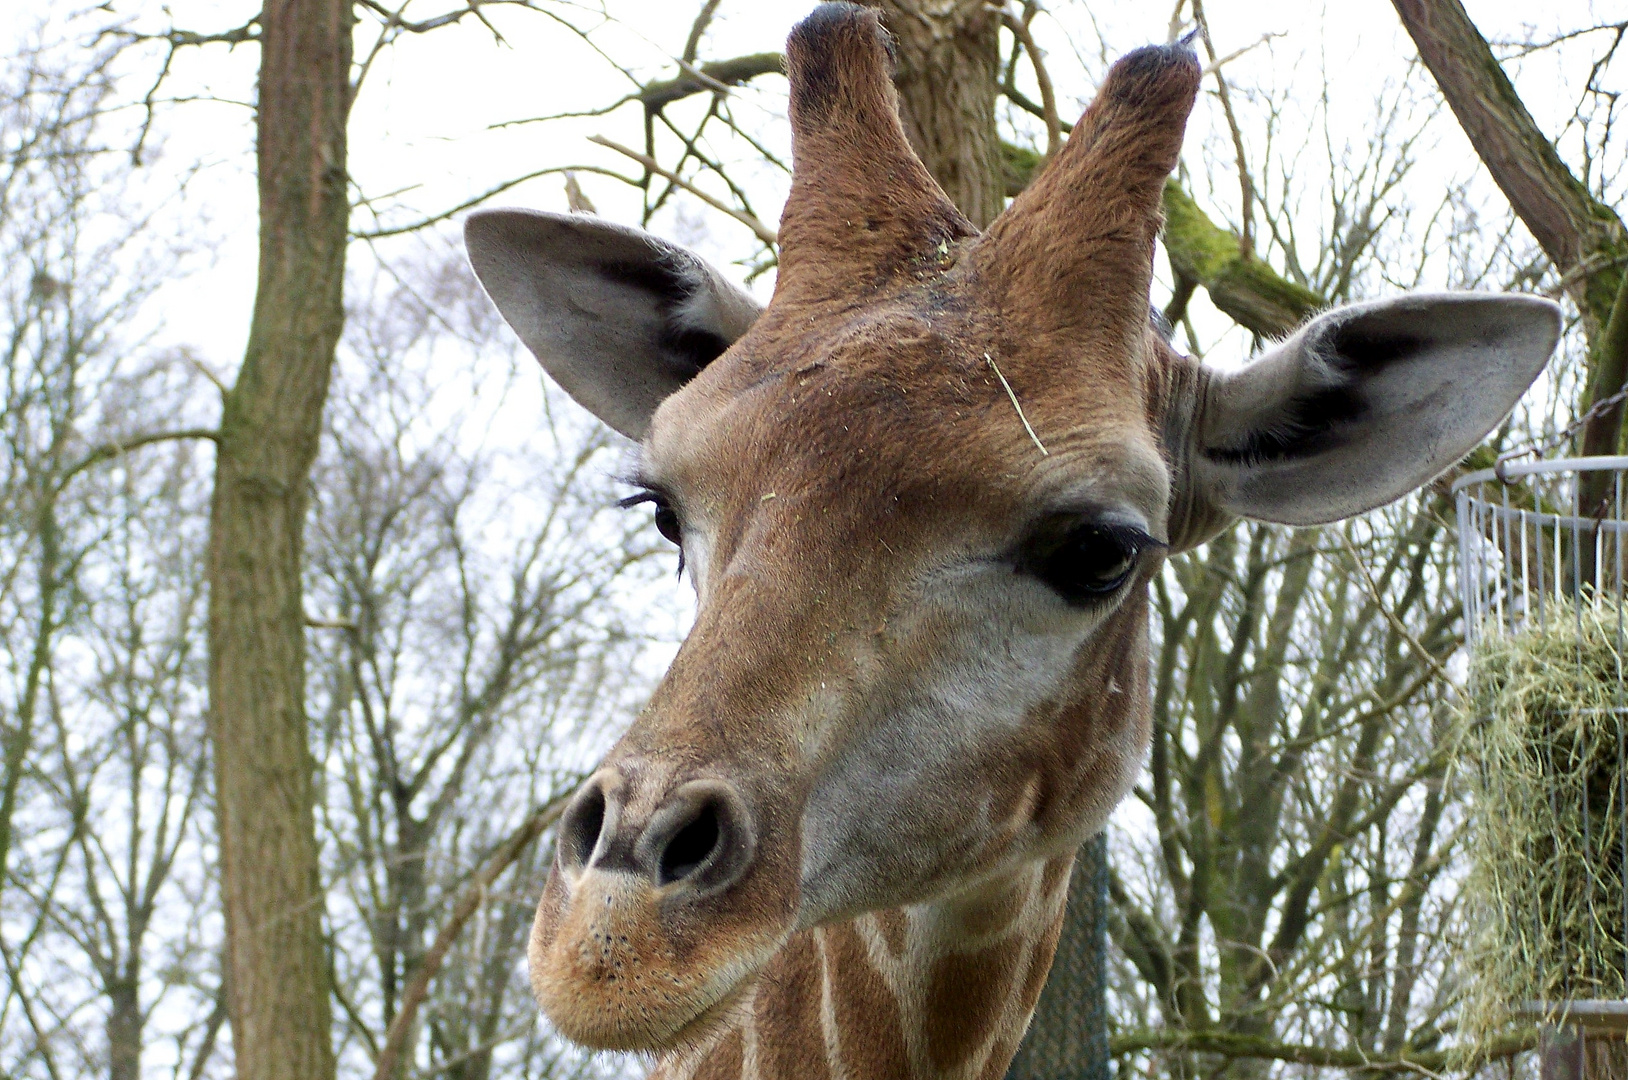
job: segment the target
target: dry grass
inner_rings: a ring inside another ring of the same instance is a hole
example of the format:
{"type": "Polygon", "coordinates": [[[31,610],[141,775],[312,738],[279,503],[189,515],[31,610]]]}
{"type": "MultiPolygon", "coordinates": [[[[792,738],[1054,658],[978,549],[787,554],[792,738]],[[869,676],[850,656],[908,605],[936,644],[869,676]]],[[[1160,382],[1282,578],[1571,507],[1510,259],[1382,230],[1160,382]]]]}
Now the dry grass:
{"type": "Polygon", "coordinates": [[[1460,766],[1473,795],[1472,868],[1461,895],[1476,931],[1463,963],[1471,981],[1462,1032],[1467,1048],[1481,1045],[1507,1026],[1522,1002],[1545,1002],[1557,1010],[1568,1000],[1628,997],[1624,891],[1624,759],[1628,754],[1628,718],[1619,710],[1628,703],[1620,641],[1626,633],[1614,603],[1549,603],[1545,623],[1514,634],[1490,633],[1473,648],[1460,766]]]}

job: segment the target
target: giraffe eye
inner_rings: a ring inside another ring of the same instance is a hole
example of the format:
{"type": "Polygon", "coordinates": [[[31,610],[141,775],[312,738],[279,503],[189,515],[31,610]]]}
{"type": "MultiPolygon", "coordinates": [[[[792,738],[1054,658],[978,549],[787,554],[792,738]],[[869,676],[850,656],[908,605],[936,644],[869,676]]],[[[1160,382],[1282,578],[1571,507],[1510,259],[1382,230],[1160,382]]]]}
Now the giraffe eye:
{"type": "Polygon", "coordinates": [[[672,507],[664,500],[659,498],[651,500],[655,503],[654,512],[654,523],[659,533],[666,539],[677,546],[682,544],[682,531],[678,516],[672,507]]]}
{"type": "Polygon", "coordinates": [[[1018,558],[1017,569],[1045,583],[1071,605],[1080,606],[1111,595],[1124,585],[1134,571],[1141,549],[1158,543],[1131,525],[1050,522],[1042,526],[1025,545],[1018,558]]]}

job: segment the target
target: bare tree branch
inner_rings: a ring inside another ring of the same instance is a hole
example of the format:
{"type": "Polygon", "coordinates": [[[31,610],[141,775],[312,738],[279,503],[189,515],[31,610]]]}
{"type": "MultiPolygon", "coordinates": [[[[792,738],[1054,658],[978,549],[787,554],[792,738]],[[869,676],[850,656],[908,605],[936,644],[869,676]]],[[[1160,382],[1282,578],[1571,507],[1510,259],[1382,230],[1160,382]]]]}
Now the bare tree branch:
{"type": "Polygon", "coordinates": [[[144,446],[171,441],[200,440],[219,441],[220,433],[212,429],[183,429],[178,431],[162,432],[130,437],[96,447],[66,469],[59,479],[59,488],[81,472],[98,464],[144,446]]]}
{"type": "MultiPolygon", "coordinates": [[[[1603,404],[1628,382],[1628,273],[1623,273],[1606,324],[1593,350],[1593,367],[1590,399],[1603,404]]],[[[1611,455],[1618,452],[1625,412],[1621,402],[1585,419],[1580,449],[1584,456],[1611,455]]],[[[1584,475],[1579,498],[1585,514],[1603,514],[1609,488],[1615,482],[1611,472],[1602,470],[1584,475]]]]}
{"type": "Polygon", "coordinates": [[[750,228],[763,243],[774,247],[778,242],[777,231],[770,228],[753,216],[733,208],[689,183],[675,173],[664,168],[652,158],[601,136],[592,136],[589,141],[616,151],[642,165],[652,173],[660,176],[716,209],[750,228]]]}
{"type": "Polygon", "coordinates": [[[391,1080],[414,1023],[418,1008],[427,996],[429,985],[439,971],[450,949],[468,922],[486,901],[490,887],[559,816],[568,800],[563,794],[534,811],[493,853],[473,879],[444,925],[403,993],[400,1007],[388,1030],[385,1042],[376,1062],[374,1080],[391,1080]]]}
{"type": "MultiPolygon", "coordinates": [[[[1316,1067],[1362,1070],[1366,1072],[1434,1076],[1460,1062],[1454,1051],[1402,1052],[1391,1055],[1287,1043],[1259,1036],[1221,1031],[1188,1031],[1173,1029],[1127,1033],[1111,1037],[1112,1052],[1117,1056],[1144,1050],[1176,1049],[1217,1055],[1225,1058],[1275,1060],[1316,1067]]],[[[1503,1059],[1537,1047],[1539,1035],[1534,1028],[1508,1034],[1488,1044],[1482,1056],[1486,1060],[1503,1059]]]]}
{"type": "Polygon", "coordinates": [[[1207,70],[1214,74],[1218,95],[1233,143],[1240,190],[1240,204],[1239,223],[1241,231],[1238,238],[1242,257],[1247,260],[1254,255],[1253,225],[1254,219],[1255,188],[1248,164],[1242,133],[1232,106],[1228,84],[1220,69],[1222,62],[1218,58],[1201,0],[1191,0],[1194,18],[1198,25],[1203,43],[1210,60],[1207,70]]]}
{"type": "MultiPolygon", "coordinates": [[[[638,101],[649,111],[654,112],[696,93],[707,91],[716,92],[718,86],[733,87],[763,75],[783,73],[784,57],[780,52],[765,52],[700,64],[672,79],[649,82],[629,99],[638,101]]],[[[693,64],[692,60],[686,60],[686,65],[693,64]]]]}
{"type": "Polygon", "coordinates": [[[1304,319],[1326,305],[1324,297],[1283,277],[1261,260],[1245,252],[1239,236],[1214,224],[1173,177],[1165,185],[1164,200],[1166,219],[1162,236],[1172,265],[1178,275],[1203,285],[1215,306],[1250,331],[1264,337],[1279,337],[1293,331],[1304,319]]]}
{"type": "Polygon", "coordinates": [[[701,39],[711,23],[722,0],[704,0],[702,7],[693,23],[681,55],[681,60],[686,66],[695,63],[701,39]]]}
{"type": "Polygon", "coordinates": [[[1046,160],[1054,158],[1061,147],[1062,135],[1062,125],[1058,114],[1053,87],[1043,56],[1031,33],[1028,25],[1020,15],[1008,6],[1002,10],[1002,22],[1022,45],[1030,61],[1041,95],[1041,108],[1047,131],[1046,160]]]}
{"type": "Polygon", "coordinates": [[[181,47],[214,44],[236,45],[259,40],[259,15],[257,15],[241,26],[226,31],[202,33],[176,28],[157,33],[141,33],[119,28],[107,30],[102,36],[113,37],[132,42],[151,41],[162,41],[174,47],[181,47]]]}
{"type": "Polygon", "coordinates": [[[611,170],[589,165],[570,165],[540,169],[506,181],[446,210],[403,226],[353,232],[352,239],[373,240],[418,231],[447,220],[486,201],[503,192],[533,179],[548,175],[578,173],[589,173],[611,177],[636,186],[637,181],[611,170]]]}
{"type": "MultiPolygon", "coordinates": [[[[1628,232],[1615,212],[1596,199],[1572,173],[1533,118],[1459,0],[1392,0],[1396,11],[1481,160],[1518,215],[1562,274],[1568,274],[1577,263],[1601,253],[1613,258],[1628,242],[1628,232]]],[[[1591,338],[1604,326],[1622,273],[1613,266],[1578,281],[1571,291],[1588,320],[1591,338]]]]}

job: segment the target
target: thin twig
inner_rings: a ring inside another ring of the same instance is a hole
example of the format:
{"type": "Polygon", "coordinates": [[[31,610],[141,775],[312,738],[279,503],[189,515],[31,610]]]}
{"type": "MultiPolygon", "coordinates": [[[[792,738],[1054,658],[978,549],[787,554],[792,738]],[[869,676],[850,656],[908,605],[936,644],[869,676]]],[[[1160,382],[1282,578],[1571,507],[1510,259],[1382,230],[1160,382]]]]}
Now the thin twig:
{"type": "Polygon", "coordinates": [[[204,1034],[187,1075],[188,1080],[201,1080],[212,1056],[215,1048],[219,1032],[227,1017],[227,1006],[224,976],[217,992],[212,1011],[205,1021],[204,1034]]]}
{"type": "Polygon", "coordinates": [[[58,482],[59,488],[63,487],[78,474],[95,465],[115,457],[121,456],[131,450],[160,442],[205,439],[218,442],[221,434],[214,429],[184,429],[182,430],[155,433],[116,440],[94,448],[78,461],[65,470],[58,482]]]}
{"type": "Polygon", "coordinates": [[[563,119],[595,118],[605,116],[628,103],[639,100],[637,93],[630,93],[607,105],[590,109],[559,112],[545,115],[507,120],[489,124],[487,130],[498,130],[509,127],[538,123],[545,123],[563,119]]]}
{"type": "MultiPolygon", "coordinates": [[[[529,0],[473,0],[463,8],[443,13],[418,22],[405,19],[402,13],[407,5],[393,11],[375,0],[358,0],[358,5],[371,11],[381,18],[385,30],[397,28],[409,33],[420,34],[459,22],[467,16],[473,16],[491,29],[490,24],[480,10],[483,3],[501,5],[531,7],[529,0]]],[[[507,44],[499,34],[498,41],[507,44]]]]}
{"type": "Polygon", "coordinates": [[[698,54],[701,39],[714,17],[721,0],[705,0],[693,23],[680,59],[686,65],[694,63],[698,54]]]}
{"type": "Polygon", "coordinates": [[[1226,55],[1214,60],[1202,69],[1201,76],[1211,74],[1219,70],[1223,66],[1247,54],[1262,45],[1275,38],[1286,36],[1284,32],[1267,32],[1251,44],[1241,47],[1226,55]]]}
{"type": "MultiPolygon", "coordinates": [[[[706,160],[697,147],[697,143],[704,133],[707,123],[717,115],[722,98],[714,93],[708,109],[691,136],[684,136],[664,112],[657,114],[665,126],[683,141],[683,152],[672,167],[672,172],[681,173],[685,165],[692,156],[698,158],[705,164],[706,160]]],[[[646,221],[659,210],[671,194],[678,189],[671,182],[649,206],[645,213],[646,221]]],[[[739,199],[741,195],[734,186],[730,184],[732,193],[739,199]]],[[[741,205],[746,206],[743,199],[741,205]]]]}
{"type": "Polygon", "coordinates": [[[452,914],[442,928],[404,991],[399,1009],[388,1029],[385,1042],[377,1059],[374,1080],[392,1080],[419,1008],[427,996],[430,983],[438,973],[459,934],[488,898],[490,887],[560,815],[568,797],[562,794],[537,809],[496,849],[465,890],[452,914]]]}
{"type": "Polygon", "coordinates": [[[1356,570],[1370,598],[1397,634],[1403,638],[1417,655],[1446,686],[1457,691],[1457,685],[1438,659],[1405,625],[1385,601],[1365,563],[1348,536],[1341,530],[1340,535],[1345,552],[1356,570]]]}
{"type": "Polygon", "coordinates": [[[1240,251],[1247,258],[1254,254],[1254,213],[1255,189],[1248,165],[1243,136],[1231,103],[1228,85],[1220,70],[1221,64],[1212,41],[1209,24],[1201,0],[1191,0],[1193,15],[1210,61],[1209,72],[1214,75],[1223,112],[1232,138],[1239,175],[1240,193],[1241,198],[1239,240],[1240,251]]]}
{"type": "Polygon", "coordinates": [[[353,630],[358,628],[357,623],[352,619],[316,617],[307,615],[304,620],[304,624],[307,628],[353,630]]]}
{"type": "MultiPolygon", "coordinates": [[[[759,220],[750,202],[749,196],[730,176],[723,164],[707,156],[698,145],[706,124],[718,115],[726,99],[715,95],[707,114],[698,127],[693,137],[685,137],[664,112],[658,114],[662,124],[683,141],[686,149],[685,155],[673,169],[676,173],[682,169],[684,161],[692,156],[720,179],[728,188],[739,204],[739,210],[754,220],[759,220]]],[[[658,207],[670,194],[673,188],[670,184],[657,202],[658,207]]]]}
{"type": "Polygon", "coordinates": [[[1043,115],[1047,129],[1047,161],[1056,156],[1061,146],[1061,123],[1057,108],[1053,86],[1042,55],[1032,35],[1029,27],[1015,11],[1009,7],[1002,9],[1002,21],[1022,45],[1029,58],[1039,88],[1043,115]]]}
{"type": "MultiPolygon", "coordinates": [[[[1283,1043],[1269,1037],[1215,1030],[1184,1030],[1174,1027],[1157,1030],[1140,1030],[1113,1036],[1110,1045],[1110,1053],[1116,1057],[1147,1050],[1175,1050],[1213,1054],[1229,1059],[1276,1060],[1317,1067],[1367,1070],[1373,1073],[1414,1071],[1419,1067],[1444,1068],[1454,1060],[1454,1050],[1402,1051],[1394,1055],[1371,1055],[1363,1051],[1320,1046],[1283,1043]]],[[[1503,1058],[1532,1049],[1539,1043],[1536,1029],[1523,1029],[1499,1036],[1491,1041],[1481,1056],[1485,1059],[1503,1058]]]]}
{"type": "Polygon", "coordinates": [[[751,229],[763,243],[773,246],[779,242],[777,233],[755,217],[737,210],[692,185],[677,175],[659,165],[653,158],[601,136],[590,136],[589,141],[615,151],[640,164],[652,173],[660,176],[716,209],[728,215],[751,229]]]}
{"type": "Polygon", "coordinates": [[[676,62],[682,71],[693,78],[703,86],[717,94],[728,96],[732,91],[731,87],[712,77],[691,63],[681,59],[676,62]]]}
{"type": "Polygon", "coordinates": [[[637,183],[629,178],[612,170],[591,166],[574,165],[551,167],[537,170],[505,182],[449,209],[406,226],[352,233],[353,239],[374,240],[416,231],[446,220],[524,182],[543,176],[568,172],[581,172],[609,176],[631,184],[637,183]]]}
{"type": "Polygon", "coordinates": [[[992,356],[986,352],[983,356],[1005,390],[1024,428],[1043,456],[1049,456],[1049,452],[1044,446],[1027,419],[1013,390],[1005,377],[1001,372],[992,356]]]}
{"type": "Polygon", "coordinates": [[[597,208],[583,191],[577,181],[574,171],[568,170],[564,173],[565,186],[568,208],[574,213],[598,215],[597,208]]]}
{"type": "Polygon", "coordinates": [[[223,379],[200,359],[188,350],[182,353],[184,360],[189,366],[208,380],[219,392],[224,397],[230,393],[230,389],[223,379]]]}
{"type": "Polygon", "coordinates": [[[258,25],[261,17],[257,14],[246,23],[231,30],[212,33],[201,33],[175,28],[155,33],[145,33],[116,28],[108,30],[98,36],[98,43],[103,36],[120,37],[132,42],[151,41],[163,41],[175,47],[214,44],[235,45],[259,40],[258,25]]]}
{"type": "Polygon", "coordinates": [[[1167,44],[1174,45],[1182,35],[1182,31],[1185,27],[1185,21],[1182,17],[1182,12],[1187,0],[1176,0],[1175,6],[1171,13],[1167,30],[1167,44]]]}

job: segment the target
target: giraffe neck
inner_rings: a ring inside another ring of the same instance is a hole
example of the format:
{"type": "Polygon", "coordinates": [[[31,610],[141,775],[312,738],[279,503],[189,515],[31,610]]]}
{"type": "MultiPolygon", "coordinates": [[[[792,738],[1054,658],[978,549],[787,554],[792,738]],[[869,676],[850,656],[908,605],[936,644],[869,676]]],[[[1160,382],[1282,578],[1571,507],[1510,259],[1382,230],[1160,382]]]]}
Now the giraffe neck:
{"type": "Polygon", "coordinates": [[[1033,864],[947,900],[878,912],[795,934],[741,1000],[734,1013],[703,1045],[662,1058],[650,1080],[1000,1080],[1018,1047],[1052,963],[1065,906],[1072,854],[1033,864]]]}

